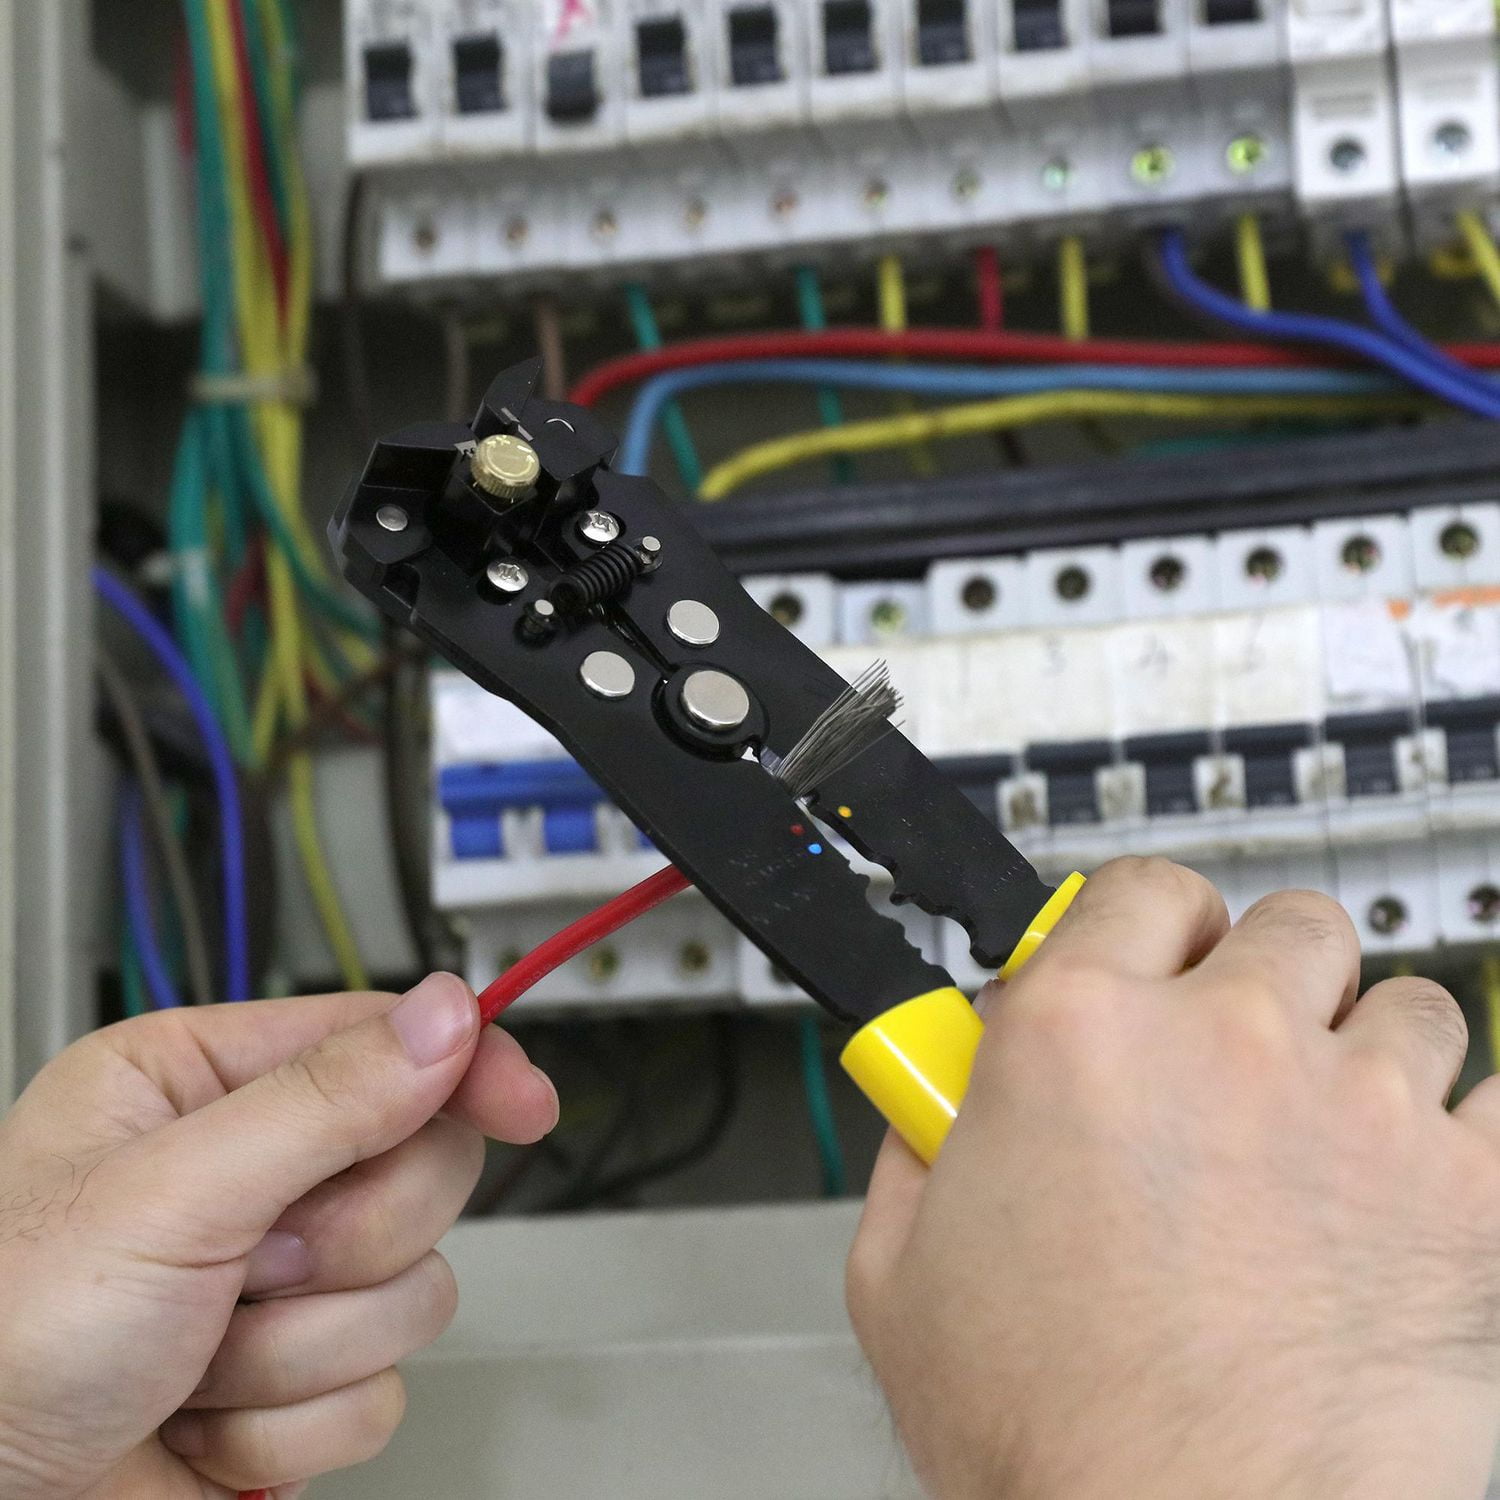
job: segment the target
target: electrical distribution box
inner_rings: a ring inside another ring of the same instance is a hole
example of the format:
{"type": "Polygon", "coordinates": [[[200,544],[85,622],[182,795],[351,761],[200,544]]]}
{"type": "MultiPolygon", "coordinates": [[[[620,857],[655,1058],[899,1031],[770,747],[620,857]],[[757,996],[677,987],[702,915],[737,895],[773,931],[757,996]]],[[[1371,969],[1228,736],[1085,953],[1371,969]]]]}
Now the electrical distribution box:
{"type": "Polygon", "coordinates": [[[1480,0],[1004,0],[551,0],[349,1],[350,157],[380,183],[382,278],[397,284],[505,271],[513,276],[615,266],[710,265],[726,257],[792,248],[804,253],[919,234],[1006,236],[1086,227],[1094,236],[1128,234],[1144,223],[1218,221],[1249,209],[1312,226],[1320,244],[1354,223],[1393,240],[1409,207],[1423,236],[1500,180],[1500,87],[1493,7],[1480,0]]]}

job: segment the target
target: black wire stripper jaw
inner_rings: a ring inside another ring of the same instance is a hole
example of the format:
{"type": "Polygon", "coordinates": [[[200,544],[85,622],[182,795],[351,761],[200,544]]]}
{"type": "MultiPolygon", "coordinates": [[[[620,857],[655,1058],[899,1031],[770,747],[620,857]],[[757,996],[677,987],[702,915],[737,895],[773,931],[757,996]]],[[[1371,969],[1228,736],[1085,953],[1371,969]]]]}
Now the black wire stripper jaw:
{"type": "Polygon", "coordinates": [[[799,804],[758,758],[765,749],[783,757],[846,686],[842,678],[753,601],[694,529],[685,511],[648,480],[611,471],[616,439],[588,410],[538,398],[539,361],[504,372],[491,386],[471,426],[431,423],[407,428],[379,442],[329,528],[342,571],[354,587],[483,687],[513,702],[555,735],[650,839],[777,967],[838,1018],[858,1024],[953,981],[910,943],[900,925],[871,908],[867,883],[820,833],[821,823],[892,874],[895,898],[962,923],[980,963],[999,966],[1012,953],[1051,893],[998,829],[899,732],[888,733],[799,804]]]}

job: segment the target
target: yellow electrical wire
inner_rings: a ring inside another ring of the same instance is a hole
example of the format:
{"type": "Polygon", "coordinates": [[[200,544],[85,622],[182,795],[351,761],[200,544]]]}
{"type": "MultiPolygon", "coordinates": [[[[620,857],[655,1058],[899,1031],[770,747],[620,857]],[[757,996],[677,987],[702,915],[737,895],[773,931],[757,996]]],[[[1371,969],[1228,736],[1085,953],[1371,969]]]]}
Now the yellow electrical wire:
{"type": "Polygon", "coordinates": [[[1482,216],[1474,211],[1464,211],[1458,215],[1457,223],[1465,246],[1472,257],[1478,273],[1496,302],[1500,304],[1500,249],[1482,216]]]}
{"type": "Polygon", "coordinates": [[[1248,308],[1260,312],[1270,311],[1272,307],[1271,290],[1263,240],[1258,220],[1255,214],[1247,212],[1239,216],[1236,225],[1236,250],[1242,299],[1248,308]]]}
{"type": "MultiPolygon", "coordinates": [[[[889,253],[879,260],[877,268],[877,297],[879,322],[883,332],[896,334],[906,333],[909,326],[904,272],[899,256],[889,253]]],[[[925,476],[936,475],[938,467],[935,457],[925,445],[914,445],[907,456],[913,473],[925,476]]],[[[892,401],[892,409],[899,414],[914,412],[917,405],[910,396],[897,395],[892,401]]]]}
{"type": "Polygon", "coordinates": [[[1082,340],[1090,337],[1091,328],[1086,256],[1082,237],[1075,235],[1063,237],[1058,248],[1059,312],[1061,326],[1065,336],[1071,339],[1082,340]]]}
{"type": "MultiPolygon", "coordinates": [[[[239,331],[244,369],[257,376],[301,369],[307,356],[312,289],[310,216],[294,150],[288,152],[290,292],[283,331],[272,269],[255,229],[245,165],[246,147],[228,0],[207,0],[215,82],[225,136],[239,331]]],[[[270,656],[275,688],[263,688],[256,710],[256,748],[273,736],[280,715],[293,735],[302,729],[308,716],[300,603],[291,564],[274,546],[266,555],[270,606],[270,656]],[[279,701],[279,715],[266,705],[279,701]]],[[[307,752],[298,750],[287,758],[290,814],[305,879],[331,949],[349,989],[366,989],[369,982],[328,865],[317,827],[312,761],[307,752]]],[[[286,401],[264,401],[254,406],[254,425],[273,498],[298,546],[315,556],[300,503],[302,420],[299,408],[286,401]]]]}
{"type": "Polygon", "coordinates": [[[1485,955],[1482,964],[1482,980],[1484,992],[1491,1072],[1500,1072],[1500,955],[1485,955]]]}
{"type": "Polygon", "coordinates": [[[747,447],[710,470],[699,491],[701,501],[718,501],[755,478],[804,462],[839,454],[866,453],[916,443],[969,436],[1050,421],[1109,416],[1221,422],[1291,417],[1337,417],[1423,410],[1424,402],[1415,396],[1194,396],[1079,389],[1002,398],[902,416],[811,430],[747,447]]]}
{"type": "Polygon", "coordinates": [[[887,332],[902,333],[907,330],[908,324],[906,295],[903,271],[899,257],[889,253],[880,259],[877,269],[877,279],[879,318],[882,329],[887,332]]]}

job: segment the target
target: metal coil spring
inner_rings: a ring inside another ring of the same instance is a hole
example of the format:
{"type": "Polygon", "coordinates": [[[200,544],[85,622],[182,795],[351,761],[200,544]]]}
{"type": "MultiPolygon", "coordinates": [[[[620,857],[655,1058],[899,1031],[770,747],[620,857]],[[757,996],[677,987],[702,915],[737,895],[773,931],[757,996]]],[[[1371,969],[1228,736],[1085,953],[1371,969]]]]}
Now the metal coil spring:
{"type": "Polygon", "coordinates": [[[570,569],[557,579],[548,594],[551,601],[564,615],[581,613],[623,592],[642,570],[642,565],[634,549],[616,541],[580,564],[570,569]]]}

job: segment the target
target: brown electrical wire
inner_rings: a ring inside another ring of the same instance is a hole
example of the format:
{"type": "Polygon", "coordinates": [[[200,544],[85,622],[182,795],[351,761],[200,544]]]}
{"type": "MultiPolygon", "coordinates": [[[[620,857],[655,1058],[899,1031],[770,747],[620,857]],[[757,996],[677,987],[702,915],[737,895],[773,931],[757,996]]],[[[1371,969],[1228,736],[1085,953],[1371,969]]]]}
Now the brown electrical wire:
{"type": "Polygon", "coordinates": [[[450,311],[441,318],[444,352],[444,405],[447,419],[456,423],[468,423],[472,416],[469,406],[471,378],[470,339],[469,332],[461,315],[456,311],[450,311]]]}
{"type": "Polygon", "coordinates": [[[533,304],[536,343],[542,360],[543,382],[543,394],[547,400],[563,401],[567,399],[569,386],[565,342],[562,330],[559,304],[554,294],[545,292],[537,294],[533,304]]]}
{"type": "Polygon", "coordinates": [[[313,748],[324,731],[341,722],[345,715],[390,680],[396,669],[395,661],[388,655],[371,668],[346,682],[335,696],[318,700],[311,705],[306,723],[296,731],[285,735],[274,744],[262,777],[269,780],[278,773],[290,756],[313,748]]]}
{"type": "Polygon", "coordinates": [[[176,829],[161,768],[132,689],[124,673],[101,647],[95,650],[96,674],[117,722],[148,813],[151,829],[181,922],[185,963],[195,1002],[202,1005],[215,1003],[215,986],[203,919],[186,853],[176,829]]]}

